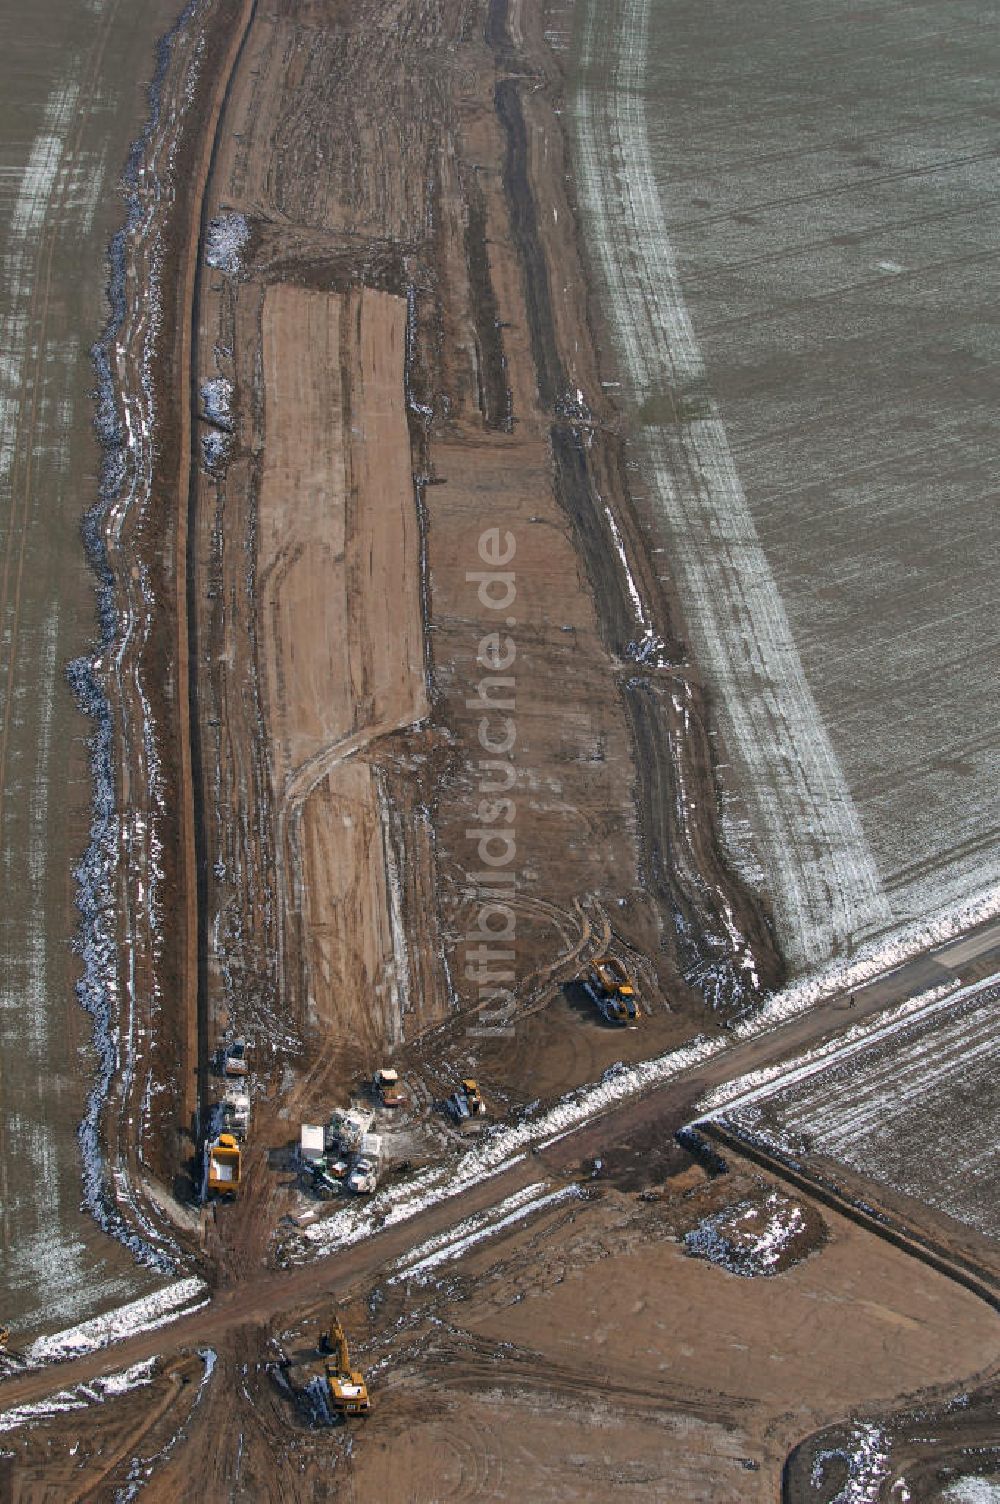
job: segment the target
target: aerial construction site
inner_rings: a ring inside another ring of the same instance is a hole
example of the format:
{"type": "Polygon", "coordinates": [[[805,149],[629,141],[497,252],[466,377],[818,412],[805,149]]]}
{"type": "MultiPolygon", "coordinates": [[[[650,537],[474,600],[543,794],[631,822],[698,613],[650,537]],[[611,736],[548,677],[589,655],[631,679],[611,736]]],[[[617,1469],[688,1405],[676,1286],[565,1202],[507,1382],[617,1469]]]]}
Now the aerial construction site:
{"type": "MultiPolygon", "coordinates": [[[[182,14],[147,15],[149,92],[117,106],[134,137],[118,199],[108,188],[104,331],[91,301],[97,439],[83,541],[98,600],[96,639],[73,656],[76,864],[45,898],[47,923],[77,940],[40,1037],[64,1062],[34,1102],[15,1094],[4,1166],[4,1247],[12,1262],[0,1360],[0,1494],[11,1499],[613,1499],[725,1504],[1000,1500],[997,1169],[998,811],[979,784],[998,753],[980,639],[955,647],[949,591],[989,597],[977,546],[936,558],[934,521],[902,493],[929,454],[893,434],[881,478],[837,468],[869,420],[813,392],[810,361],[829,360],[832,391],[857,350],[809,343],[829,299],[854,297],[842,326],[881,351],[900,335],[897,284],[945,217],[952,263],[970,277],[958,225],[987,213],[973,168],[914,209],[909,174],[931,170],[919,114],[894,131],[881,203],[831,95],[808,128],[771,80],[757,148],[741,140],[743,67],[771,68],[779,42],[762,12],[716,78],[713,27],[730,21],[664,0],[192,0],[182,14]],[[916,678],[969,690],[953,743],[922,729],[916,678]],[[813,534],[865,492],[871,557],[813,534]],[[56,1163],[29,1123],[59,1112],[60,1191],[48,1224],[36,1165],[56,1163]],[[868,624],[857,624],[857,571],[893,581],[868,624]],[[868,235],[886,240],[872,265],[842,265],[868,235]],[[46,1307],[46,1286],[76,1258],[63,1305],[46,1307]],[[889,619],[875,669],[855,666],[889,619]],[[836,218],[856,191],[864,230],[836,218]]],[[[979,474],[998,437],[978,424],[981,366],[957,332],[948,353],[968,405],[948,428],[957,538],[990,533],[979,474]]],[[[868,47],[846,11],[834,37],[810,0],[794,0],[787,76],[831,55],[868,103],[868,47]]],[[[875,4],[876,44],[906,78],[916,21],[875,4]]],[[[88,163],[70,112],[39,130],[75,184],[88,163]]],[[[976,157],[977,113],[954,102],[941,172],[976,157]]],[[[35,194],[37,225],[70,236],[70,187],[35,194]]],[[[13,979],[38,951],[29,920],[3,931],[13,979]]],[[[95,81],[113,66],[112,17],[87,42],[95,81]]],[[[969,5],[955,42],[972,69],[983,18],[969,5]]],[[[18,407],[10,453],[40,444],[18,407]]],[[[917,404],[901,376],[896,412],[917,404]]]]}

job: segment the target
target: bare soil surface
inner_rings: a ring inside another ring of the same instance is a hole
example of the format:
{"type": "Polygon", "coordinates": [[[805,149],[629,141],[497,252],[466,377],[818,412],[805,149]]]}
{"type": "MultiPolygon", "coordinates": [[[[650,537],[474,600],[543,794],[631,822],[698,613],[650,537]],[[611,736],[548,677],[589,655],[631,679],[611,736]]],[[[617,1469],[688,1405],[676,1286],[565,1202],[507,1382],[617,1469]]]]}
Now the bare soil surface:
{"type": "MultiPolygon", "coordinates": [[[[195,386],[221,378],[231,386],[231,427],[216,458],[192,473],[192,609],[197,640],[205,890],[202,926],[214,935],[200,995],[207,1037],[230,1025],[256,1036],[262,1078],[281,1057],[307,1063],[322,1039],[329,1066],[313,1085],[331,1094],[441,1021],[477,1055],[476,1015],[493,999],[472,952],[495,856],[511,854],[500,884],[513,957],[488,969],[511,994],[505,1025],[548,1002],[596,947],[616,943],[639,971],[647,1011],[702,1022],[706,1003],[731,1013],[781,973],[766,921],[717,857],[715,797],[700,690],[635,532],[614,419],[602,397],[563,175],[548,49],[536,34],[524,53],[551,83],[542,93],[505,74],[484,43],[483,19],[464,6],[415,7],[393,26],[367,8],[335,6],[255,16],[228,88],[202,222],[244,217],[248,237],[238,276],[203,270],[198,286],[195,386]],[[478,838],[500,823],[492,849],[478,838]]],[[[569,1059],[549,1090],[581,1080],[569,1059]]],[[[510,1089],[518,1090],[517,1056],[503,1060],[510,1089]]]]}
{"type": "Polygon", "coordinates": [[[81,965],[68,944],[80,921],[73,869],[85,854],[93,811],[87,740],[94,728],[74,702],[65,665],[91,648],[96,631],[93,580],[80,544],[80,518],[96,497],[101,452],[94,434],[92,345],[105,319],[106,247],[122,216],[118,177],[148,108],[147,88],[155,41],[174,19],[168,0],[135,8],[115,0],[99,7],[68,7],[59,0],[43,0],[29,12],[7,13],[0,73],[0,351],[0,866],[3,895],[0,916],[0,1257],[3,1269],[3,1321],[25,1330],[44,1318],[65,1324],[92,1314],[97,1306],[142,1294],[154,1277],[105,1236],[81,1202],[79,1130],[97,1067],[92,1026],[74,991],[81,965]]]}
{"type": "Polygon", "coordinates": [[[248,1284],[233,1292],[227,1328],[217,1324],[222,1308],[205,1314],[199,1347],[215,1352],[215,1369],[193,1408],[177,1395],[174,1363],[147,1389],[87,1411],[87,1426],[108,1436],[108,1449],[98,1462],[89,1443],[74,1453],[65,1422],[8,1433],[17,1498],[31,1498],[32,1480],[69,1478],[82,1498],[98,1478],[108,1487],[152,1466],[147,1497],[183,1500],[194,1469],[202,1485],[238,1498],[382,1498],[395,1488],[410,1499],[539,1497],[749,1501],[776,1499],[787,1450],[842,1415],[905,1402],[924,1411],[965,1383],[980,1385],[997,1371],[996,1329],[982,1323],[974,1297],[837,1216],[824,1214],[826,1237],[817,1251],[771,1279],[743,1279],[686,1254],[680,1237],[700,1220],[761,1194],[760,1180],[739,1170],[712,1179],[692,1165],[639,1196],[587,1180],[573,1197],[425,1272],[407,1276],[390,1262],[340,1295],[356,1358],[369,1377],[375,1413],[347,1428],[315,1428],[283,1384],[282,1358],[300,1367],[316,1361],[315,1343],[329,1309],[294,1275],[284,1289],[305,1303],[280,1313],[248,1284]],[[126,1442],[128,1453],[115,1461],[116,1438],[126,1442]]]}

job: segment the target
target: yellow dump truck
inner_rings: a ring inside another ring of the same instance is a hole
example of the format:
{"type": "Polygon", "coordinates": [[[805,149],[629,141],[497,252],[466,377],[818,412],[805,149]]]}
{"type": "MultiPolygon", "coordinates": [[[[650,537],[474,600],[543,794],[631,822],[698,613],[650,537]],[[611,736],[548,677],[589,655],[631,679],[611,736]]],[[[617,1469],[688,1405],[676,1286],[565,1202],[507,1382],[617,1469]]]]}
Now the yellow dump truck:
{"type": "Polygon", "coordinates": [[[241,1151],[237,1140],[232,1134],[223,1132],[212,1142],[206,1146],[207,1168],[207,1191],[212,1193],[234,1196],[239,1189],[241,1181],[241,1151]]]}

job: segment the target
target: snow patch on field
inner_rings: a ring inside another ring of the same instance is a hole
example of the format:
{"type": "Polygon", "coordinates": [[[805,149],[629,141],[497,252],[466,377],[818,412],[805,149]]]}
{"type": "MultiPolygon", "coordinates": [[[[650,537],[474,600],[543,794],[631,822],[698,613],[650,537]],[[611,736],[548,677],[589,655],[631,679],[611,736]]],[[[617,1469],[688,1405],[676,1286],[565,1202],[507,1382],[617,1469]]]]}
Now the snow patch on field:
{"type": "Polygon", "coordinates": [[[995,1192],[1000,1163],[1000,1094],[994,1063],[1000,1044],[1000,977],[993,977],[939,997],[933,992],[905,1004],[790,1063],[784,1071],[756,1081],[747,1077],[712,1095],[711,1115],[730,1123],[738,1133],[794,1160],[815,1150],[880,1183],[921,1200],[992,1237],[1000,1233],[995,1192]]]}
{"type": "Polygon", "coordinates": [[[242,256],[250,237],[249,225],[243,214],[234,213],[220,216],[210,221],[207,231],[205,245],[205,259],[208,265],[222,270],[228,275],[235,277],[242,271],[242,256]]]}
{"type": "Polygon", "coordinates": [[[801,1240],[806,1230],[803,1209],[776,1190],[770,1190],[762,1204],[747,1199],[703,1220],[684,1237],[686,1251],[742,1277],[771,1276],[778,1274],[794,1253],[794,1245],[801,1240]]]}
{"type": "Polygon", "coordinates": [[[941,1498],[948,1504],[1000,1504],[1000,1479],[971,1475],[954,1481],[945,1490],[941,1498]]]}
{"type": "Polygon", "coordinates": [[[818,963],[850,937],[887,928],[892,913],[841,767],[806,679],[784,605],[753,522],[685,302],[652,164],[643,93],[651,8],[648,0],[624,0],[619,8],[590,5],[583,31],[581,81],[573,101],[581,203],[615,314],[612,321],[630,384],[638,401],[670,394],[676,421],[644,423],[637,441],[653,504],[667,533],[698,658],[710,668],[727,746],[743,769],[760,854],[772,880],[772,897],[790,957],[799,968],[818,963]],[[589,86],[588,77],[598,62],[602,78],[607,75],[609,46],[613,49],[610,92],[589,86]]]}
{"type": "Polygon", "coordinates": [[[829,1504],[877,1504],[882,1484],[889,1473],[889,1443],[885,1432],[876,1425],[864,1423],[853,1426],[846,1445],[819,1452],[814,1460],[810,1481],[814,1489],[821,1488],[831,1463],[846,1466],[848,1475],[844,1486],[829,1500],[829,1504]]]}
{"type": "Polygon", "coordinates": [[[707,1109],[700,1117],[716,1118],[775,1093],[826,1069],[835,1060],[841,1060],[883,1038],[920,1016],[928,1016],[946,998],[949,1006],[973,989],[959,990],[958,984],[942,984],[858,1024],[821,1045],[812,1048],[791,1061],[782,1062],[744,1075],[726,1083],[710,1092],[699,1106],[707,1109]]]}
{"type": "Polygon", "coordinates": [[[24,1358],[27,1367],[83,1356],[140,1333],[160,1327],[206,1305],[204,1282],[195,1276],[176,1282],[146,1297],[117,1308],[65,1330],[36,1339],[25,1351],[24,1358]]]}
{"type": "Polygon", "coordinates": [[[233,388],[232,384],[226,377],[216,377],[205,381],[201,384],[200,393],[204,416],[207,420],[226,432],[232,432],[233,425],[231,408],[233,388]]]}
{"type": "Polygon", "coordinates": [[[211,475],[217,475],[224,471],[228,461],[230,449],[230,439],[226,432],[214,428],[201,435],[202,456],[204,469],[211,475]]]}
{"type": "Polygon", "coordinates": [[[0,1412],[0,1433],[10,1431],[30,1423],[49,1420],[64,1413],[83,1409],[111,1398],[116,1398],[132,1390],[150,1385],[153,1380],[156,1358],[152,1357],[123,1370],[68,1389],[63,1389],[42,1400],[0,1412]]]}

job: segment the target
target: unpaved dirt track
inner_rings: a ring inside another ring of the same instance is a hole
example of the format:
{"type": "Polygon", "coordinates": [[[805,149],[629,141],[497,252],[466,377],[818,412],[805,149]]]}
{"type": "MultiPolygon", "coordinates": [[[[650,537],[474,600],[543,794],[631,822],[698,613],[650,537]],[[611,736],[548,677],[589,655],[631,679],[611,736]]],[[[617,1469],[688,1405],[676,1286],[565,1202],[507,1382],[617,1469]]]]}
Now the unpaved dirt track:
{"type": "MultiPolygon", "coordinates": [[[[781,971],[765,920],[719,862],[703,703],[635,537],[619,446],[602,403],[561,170],[551,105],[510,76],[497,84],[476,9],[459,5],[382,11],[328,6],[256,17],[229,85],[202,221],[246,224],[239,274],[201,269],[193,387],[227,383],[227,422],[199,430],[212,457],[193,473],[193,640],[197,642],[204,932],[214,936],[202,984],[203,1048],[227,1025],[256,1037],[261,1081],[297,1046],[327,1049],[329,1069],[311,1079],[315,1095],[378,1063],[379,1052],[480,1004],[467,944],[475,915],[476,828],[485,815],[483,718],[509,708],[516,725],[512,793],[515,1012],[534,1004],[560,964],[577,965],[580,916],[604,905],[623,944],[648,960],[649,1007],[742,1006],[781,971]],[[512,548],[513,594],[501,617],[476,587],[486,524],[512,548]],[[509,683],[484,687],[483,641],[499,625],[516,660],[509,683]],[[623,704],[639,695],[646,713],[627,717],[623,704]]],[[[533,63],[546,68],[547,48],[533,35],[533,63]]]]}
{"type": "MultiPolygon", "coordinates": [[[[845,1020],[843,1008],[832,1007],[811,1013],[762,1038],[740,1044],[637,1103],[628,1104],[571,1133],[506,1172],[402,1224],[302,1268],[262,1274],[254,1270],[253,1261],[240,1262],[229,1244],[231,1276],[215,1294],[210,1308],[175,1323],[162,1332],[147,1333],[117,1345],[113,1350],[59,1365],[58,1378],[63,1387],[80,1384],[158,1354],[181,1353],[192,1346],[208,1346],[228,1356],[248,1340],[266,1393],[269,1387],[259,1365],[278,1351],[266,1344],[266,1334],[281,1326],[281,1313],[329,1294],[341,1299],[383,1287],[387,1271],[401,1255],[530,1184],[549,1174],[557,1186],[566,1176],[571,1185],[582,1163],[604,1155],[614,1177],[615,1147],[643,1141],[669,1146],[674,1131],[691,1116],[693,1104],[714,1086],[786,1056],[804,1043],[819,1038],[824,1020],[832,1035],[842,1031],[845,1020]]],[[[927,1221],[917,1208],[894,1207],[893,1219],[903,1235],[887,1241],[879,1235],[876,1218],[867,1213],[846,1222],[828,1196],[821,1205],[851,1249],[840,1296],[833,1296],[820,1265],[827,1255],[816,1255],[817,1263],[810,1266],[827,1295],[815,1294],[810,1300],[847,1302],[839,1320],[859,1320],[858,1342],[867,1341],[874,1334],[861,1338],[873,1310],[879,1308],[879,1319],[895,1329],[913,1331],[916,1340],[925,1341],[928,1309],[956,1300],[955,1351],[973,1353],[980,1338],[985,1345],[977,1362],[996,1349],[997,1326],[992,1314],[985,1320],[974,1318],[975,1302],[983,1312],[996,1308],[996,1265],[985,1248],[962,1229],[927,1221]],[[901,1292],[918,1302],[916,1312],[898,1310],[887,1292],[901,1292]],[[919,1240],[933,1244],[933,1257],[926,1261],[919,1240]],[[884,1281],[889,1305],[876,1296],[879,1283],[884,1281]],[[857,1312],[850,1311],[851,1290],[861,1303],[857,1312]],[[969,1280],[970,1268],[980,1272],[969,1280]]],[[[644,1404],[668,1414],[717,1416],[724,1430],[730,1423],[725,1395],[714,1395],[716,1381],[706,1372],[703,1382],[685,1381],[681,1391],[657,1394],[635,1386],[631,1401],[633,1405],[645,1394],[644,1404]]],[[[807,1356],[789,1333],[797,1329],[794,1317],[788,1335],[782,1338],[774,1327],[774,1343],[782,1364],[808,1362],[816,1373],[817,1351],[846,1352],[839,1331],[823,1318],[810,1339],[807,1356]]],[[[39,1400],[53,1391],[53,1375],[45,1370],[7,1380],[0,1388],[0,1400],[5,1408],[39,1400]]],[[[841,1402],[822,1388],[822,1378],[816,1395],[803,1412],[803,1420],[784,1421],[780,1433],[788,1444],[811,1423],[806,1417],[821,1414],[836,1415],[841,1402]]],[[[574,1305],[574,1320],[555,1319],[551,1327],[554,1339],[568,1359],[585,1329],[574,1305]]],[[[656,1187],[676,1170],[648,1149],[639,1153],[640,1184],[656,1187]]],[[[735,1281],[736,1290],[746,1293],[738,1298],[739,1321],[762,1322],[761,1330],[772,1330],[773,1322],[758,1313],[754,1282],[735,1281]]],[[[739,1197],[742,1180],[738,1146],[730,1145],[733,1179],[723,1178],[716,1185],[716,1197],[723,1205],[739,1197]]],[[[719,1466],[732,1459],[733,1436],[713,1440],[708,1433],[705,1444],[719,1466]]],[[[551,1254],[561,1272],[556,1284],[578,1267],[573,1251],[555,1246],[551,1254]]],[[[613,1257],[614,1237],[600,1256],[612,1260],[601,1272],[596,1283],[614,1285],[621,1276],[613,1257]]],[[[738,1347],[750,1365],[758,1364],[769,1339],[755,1338],[738,1347]]],[[[851,1194],[860,1206],[870,1205],[879,1192],[870,1182],[855,1185],[851,1194]]],[[[639,1306],[661,1286],[646,1275],[638,1275],[636,1289],[639,1306]]],[[[786,1392],[788,1405],[801,1403],[801,1380],[795,1376],[786,1392]]],[[[417,1444],[420,1455],[432,1456],[435,1444],[433,1428],[417,1444]]],[[[929,1360],[924,1383],[940,1384],[946,1375],[929,1360]]],[[[418,1388],[428,1383],[434,1370],[421,1365],[412,1377],[418,1388]]],[[[622,1210],[627,1222],[641,1203],[633,1197],[623,1198],[622,1210]]],[[[468,1373],[462,1367],[448,1382],[449,1389],[468,1385],[468,1373]]],[[[731,1275],[712,1275],[727,1282],[713,1296],[715,1305],[733,1284],[731,1275]]],[[[686,1341],[681,1345],[680,1356],[695,1363],[697,1348],[686,1341]]],[[[705,1308],[696,1302],[687,1319],[705,1322],[705,1308]]],[[[386,1354],[390,1383],[406,1385],[406,1379],[394,1380],[391,1345],[386,1354]]],[[[687,1266],[682,1260],[671,1275],[666,1288],[672,1289],[687,1266]]],[[[447,1303],[456,1290],[447,1280],[439,1297],[447,1303]]],[[[244,1208],[233,1206],[225,1214],[235,1222],[244,1208]]],[[[502,1368],[491,1375],[490,1384],[504,1384],[502,1368]]],[[[533,1220],[525,1234],[513,1233],[515,1239],[535,1237],[533,1220]]],[[[770,1457],[772,1468],[779,1466],[784,1452],[780,1449],[770,1457]]],[[[871,1398],[890,1397],[894,1390],[871,1390],[871,1398]]],[[[507,1293],[502,1304],[517,1303],[515,1289],[507,1293]]],[[[778,1284],[772,1288],[780,1307],[785,1298],[778,1284]]],[[[889,1366],[902,1360],[902,1355],[889,1350],[889,1366]]],[[[668,1178],[665,1194],[686,1196],[684,1189],[673,1192],[668,1178]]],[[[671,1337],[664,1336],[664,1352],[671,1353],[671,1337]]],[[[677,1497],[712,1497],[695,1491],[677,1497]]],[[[869,1392],[854,1388],[858,1403],[869,1392]]],[[[690,1177],[679,1177],[677,1186],[692,1184],[690,1177]]],[[[808,1192],[808,1182],[797,1176],[796,1183],[808,1192]]],[[[414,1499],[435,1497],[415,1491],[414,1499]]],[[[538,1381],[548,1387],[544,1369],[538,1381]]],[[[678,1361],[676,1355],[667,1361],[668,1369],[678,1361]]],[[[376,1446],[376,1458],[385,1442],[381,1439],[376,1446]]],[[[857,1021],[858,1010],[850,1011],[851,1021],[857,1021]]],[[[323,1308],[309,1320],[320,1321],[323,1308]]],[[[856,1363],[852,1349],[848,1369],[856,1363]]],[[[907,1382],[906,1392],[912,1392],[915,1383],[907,1382]]],[[[416,1462],[417,1478],[424,1463],[416,1462]]],[[[705,1181],[696,1174],[694,1186],[705,1181]]],[[[680,1297],[665,1295],[670,1303],[680,1297]]],[[[408,1413],[404,1404],[399,1420],[408,1413]]],[[[403,1373],[410,1374],[409,1359],[403,1373]]],[[[847,1369],[841,1382],[848,1384],[847,1369]]],[[[167,1492],[164,1497],[184,1497],[167,1492]]]]}

